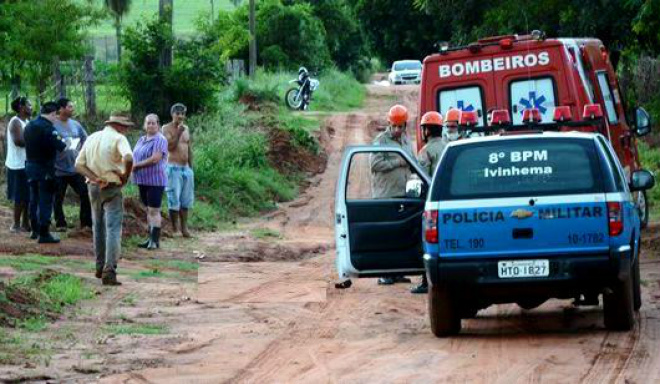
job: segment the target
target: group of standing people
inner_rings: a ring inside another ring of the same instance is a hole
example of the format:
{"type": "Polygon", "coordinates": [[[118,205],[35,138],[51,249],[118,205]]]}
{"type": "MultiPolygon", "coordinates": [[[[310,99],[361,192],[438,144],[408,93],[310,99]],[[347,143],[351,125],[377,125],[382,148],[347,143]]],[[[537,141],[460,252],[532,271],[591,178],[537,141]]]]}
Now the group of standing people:
{"type": "Polygon", "coordinates": [[[160,247],[162,197],[166,193],[173,228],[185,237],[191,236],[188,226],[188,213],[194,202],[194,175],[192,169],[192,150],[190,129],[185,125],[186,107],[179,102],[171,107],[172,121],[161,128],[158,116],[154,114],[146,115],[144,122],[145,133],[132,150],[126,135],[134,125],[127,113],[112,113],[101,130],[89,135],[80,123],[72,118],[75,112],[74,104],[67,99],[44,103],[37,118],[32,121],[32,106],[27,98],[19,97],[11,103],[16,115],[10,120],[7,130],[7,196],[14,205],[12,232],[29,232],[31,238],[43,244],[57,243],[61,240],[50,232],[51,218],[54,212],[56,227],[64,230],[69,227],[62,208],[67,189],[71,187],[80,198],[80,227],[92,229],[96,264],[96,277],[102,279],[103,285],[121,285],[117,280],[117,262],[121,254],[121,236],[124,211],[122,189],[132,177],[139,190],[140,199],[147,208],[148,238],[139,246],[152,250],[160,247]]]}
{"type": "MultiPolygon", "coordinates": [[[[418,154],[417,159],[422,168],[430,175],[434,173],[437,165],[448,143],[459,139],[458,125],[461,111],[450,108],[445,119],[437,111],[431,111],[424,114],[420,122],[424,139],[426,143],[418,154]]],[[[403,157],[390,153],[377,153],[372,156],[370,163],[372,178],[372,198],[388,198],[405,196],[406,184],[411,174],[409,165],[403,157]]],[[[388,128],[376,137],[372,144],[379,146],[399,146],[413,158],[413,152],[406,133],[409,116],[407,108],[401,105],[395,105],[388,112],[388,128]]],[[[382,285],[388,285],[401,282],[410,283],[410,279],[402,276],[380,277],[378,283],[382,285]]],[[[423,275],[421,283],[411,289],[412,293],[427,293],[428,287],[426,276],[423,275]]]]}

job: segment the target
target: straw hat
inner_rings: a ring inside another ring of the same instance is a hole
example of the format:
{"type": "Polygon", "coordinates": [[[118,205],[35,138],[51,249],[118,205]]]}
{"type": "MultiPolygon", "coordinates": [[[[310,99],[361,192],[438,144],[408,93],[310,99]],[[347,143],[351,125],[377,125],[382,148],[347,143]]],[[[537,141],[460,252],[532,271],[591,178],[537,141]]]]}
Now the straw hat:
{"type": "Polygon", "coordinates": [[[133,127],[135,124],[130,120],[130,116],[128,113],[124,112],[111,112],[109,119],[103,124],[110,124],[112,123],[117,124],[128,127],[133,127]]]}

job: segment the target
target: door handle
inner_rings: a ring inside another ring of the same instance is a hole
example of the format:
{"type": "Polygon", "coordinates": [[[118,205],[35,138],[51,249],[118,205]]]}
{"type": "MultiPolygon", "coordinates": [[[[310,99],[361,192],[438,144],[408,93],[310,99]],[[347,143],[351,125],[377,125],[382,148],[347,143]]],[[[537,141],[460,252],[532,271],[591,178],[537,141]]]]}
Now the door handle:
{"type": "Polygon", "coordinates": [[[344,239],[348,237],[347,236],[346,234],[341,234],[340,237],[344,239]]]}
{"type": "Polygon", "coordinates": [[[405,206],[404,204],[400,204],[398,209],[398,213],[401,213],[405,211],[405,206]]]}

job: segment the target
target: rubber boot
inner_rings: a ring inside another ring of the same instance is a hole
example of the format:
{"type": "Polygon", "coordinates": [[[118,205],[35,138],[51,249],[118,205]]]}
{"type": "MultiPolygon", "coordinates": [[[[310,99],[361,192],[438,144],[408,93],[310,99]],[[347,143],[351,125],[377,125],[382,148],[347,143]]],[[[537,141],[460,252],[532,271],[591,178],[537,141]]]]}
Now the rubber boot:
{"type": "Polygon", "coordinates": [[[158,249],[160,246],[160,240],[161,228],[159,227],[153,227],[151,233],[151,238],[147,248],[150,250],[158,249]]]}
{"type": "Polygon", "coordinates": [[[30,239],[35,240],[37,240],[39,237],[39,228],[37,224],[38,223],[32,222],[31,225],[31,232],[30,239]]]}
{"type": "Polygon", "coordinates": [[[187,222],[188,224],[188,210],[183,208],[180,212],[181,224],[181,231],[184,238],[190,238],[191,236],[190,231],[189,233],[187,222]]]}
{"type": "Polygon", "coordinates": [[[179,211],[175,211],[171,210],[169,211],[173,232],[174,233],[178,232],[179,222],[179,211]]]}
{"type": "Polygon", "coordinates": [[[140,243],[138,245],[139,248],[144,248],[144,249],[148,248],[150,243],[151,243],[152,237],[152,228],[153,227],[149,226],[149,235],[147,239],[140,243]]]}
{"type": "Polygon", "coordinates": [[[49,231],[49,226],[42,226],[40,230],[38,241],[38,243],[43,244],[52,244],[59,243],[60,239],[59,238],[52,235],[49,231]]]}

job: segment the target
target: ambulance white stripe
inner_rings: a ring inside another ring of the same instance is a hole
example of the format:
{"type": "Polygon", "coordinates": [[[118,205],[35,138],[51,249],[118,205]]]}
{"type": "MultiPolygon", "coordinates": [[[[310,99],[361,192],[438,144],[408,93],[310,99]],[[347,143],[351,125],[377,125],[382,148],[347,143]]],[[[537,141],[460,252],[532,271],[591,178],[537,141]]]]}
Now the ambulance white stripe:
{"type": "Polygon", "coordinates": [[[581,203],[596,203],[608,201],[613,202],[621,202],[629,199],[625,193],[611,193],[609,194],[592,194],[558,195],[552,196],[503,198],[481,199],[462,200],[440,201],[428,201],[425,206],[425,210],[452,209],[469,209],[519,206],[528,206],[531,199],[535,200],[535,206],[540,205],[572,204],[581,203]]]}

